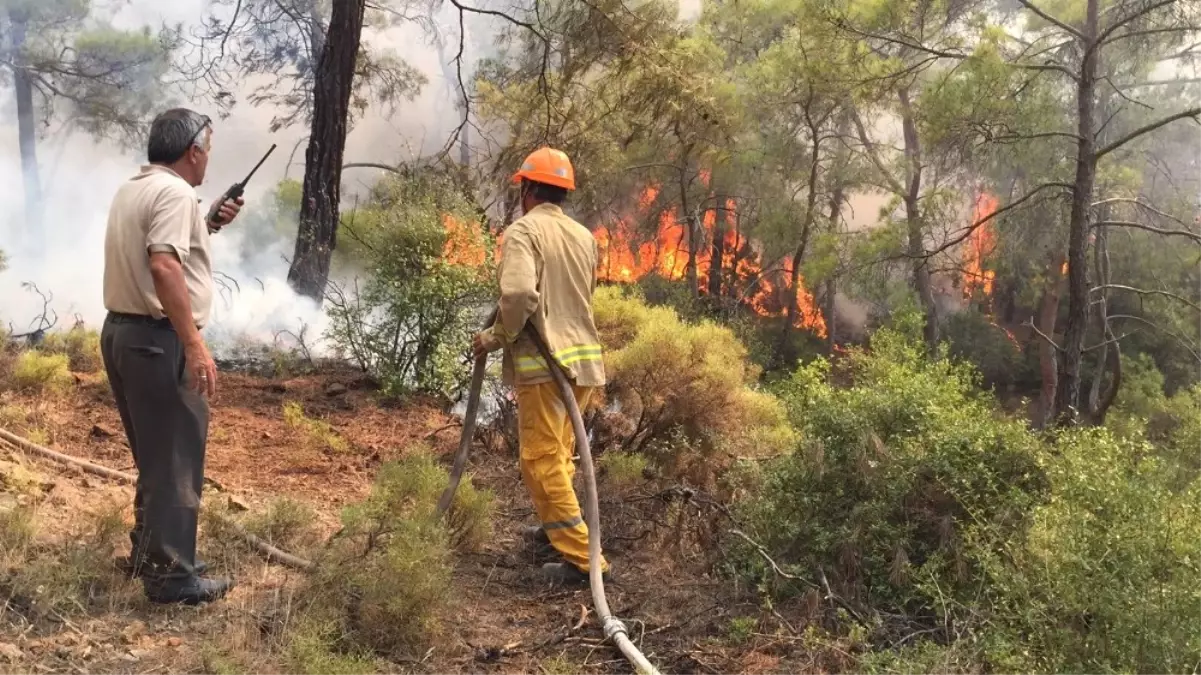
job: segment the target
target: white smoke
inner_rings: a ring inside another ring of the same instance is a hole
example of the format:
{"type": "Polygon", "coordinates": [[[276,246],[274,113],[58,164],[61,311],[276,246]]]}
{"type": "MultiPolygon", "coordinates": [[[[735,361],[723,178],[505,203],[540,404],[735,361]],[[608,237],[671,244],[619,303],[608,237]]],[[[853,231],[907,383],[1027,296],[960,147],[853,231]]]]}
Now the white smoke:
{"type": "MultiPolygon", "coordinates": [[[[110,199],[119,185],[137,172],[145,157],[143,148],[124,148],[51,124],[40,136],[37,151],[45,203],[43,233],[29,233],[24,214],[24,191],[11,89],[0,89],[0,203],[6,207],[0,215],[0,249],[6,252],[10,268],[0,274],[0,320],[20,334],[42,312],[43,298],[22,288],[27,281],[53,297],[51,307],[60,317],[56,328],[69,328],[76,316],[90,326],[98,326],[105,314],[102,301],[103,243],[110,199]]],[[[206,332],[210,341],[243,338],[269,343],[280,330],[298,331],[307,325],[309,338],[320,336],[328,321],[315,304],[294,294],[285,282],[293,242],[282,240],[268,250],[245,253],[240,226],[249,224],[238,220],[212,239],[214,268],[219,272],[212,322],[206,332]]],[[[375,162],[392,165],[440,150],[461,118],[455,104],[455,83],[448,85],[440,55],[420,26],[407,23],[370,36],[372,45],[391,49],[429,79],[416,101],[403,103],[393,115],[373,109],[357,121],[347,140],[345,162],[375,162]]],[[[212,155],[205,184],[197,189],[205,208],[231,184],[242,179],[272,143],[279,145],[246,190],[247,210],[256,206],[284,176],[302,177],[307,130],[302,125],[271,134],[268,126],[276,111],[242,102],[227,119],[215,119],[212,155]]],[[[185,31],[202,19],[207,3],[202,0],[164,3],[158,0],[133,0],[118,7],[113,20],[122,27],[182,23],[185,31]]],[[[497,26],[469,16],[464,65],[465,81],[497,26]]],[[[378,178],[378,171],[355,169],[343,174],[343,197],[351,199],[378,178]]],[[[457,13],[445,6],[435,17],[440,25],[452,27],[443,36],[448,47],[441,56],[451,59],[458,49],[457,13]]],[[[210,113],[205,101],[172,101],[210,113]]]]}

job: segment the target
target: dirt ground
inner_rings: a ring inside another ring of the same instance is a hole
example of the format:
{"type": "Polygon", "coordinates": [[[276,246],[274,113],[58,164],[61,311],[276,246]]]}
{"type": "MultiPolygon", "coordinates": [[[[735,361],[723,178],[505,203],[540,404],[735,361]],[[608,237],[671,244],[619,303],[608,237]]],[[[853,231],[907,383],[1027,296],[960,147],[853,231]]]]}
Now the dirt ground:
{"type": "MultiPolygon", "coordinates": [[[[223,371],[211,416],[205,509],[259,510],[282,495],[307,503],[317,514],[326,535],[337,529],[339,508],[366,495],[379,466],[423,442],[431,446],[447,463],[458,441],[458,427],[435,400],[411,399],[389,407],[380,404],[366,381],[354,373],[335,369],[316,375],[281,380],[223,371]],[[315,449],[284,421],[283,403],[299,402],[307,417],[326,421],[350,446],[345,452],[315,449]]],[[[821,658],[804,644],[804,607],[764,607],[751,592],[713,573],[703,536],[706,509],[678,503],[678,493],[654,483],[608,487],[601,477],[606,554],[615,567],[615,580],[607,586],[609,603],[646,654],[663,672],[826,672],[841,668],[825,649],[821,658]]],[[[256,661],[256,639],[302,573],[271,564],[201,533],[201,555],[212,562],[215,572],[234,573],[238,585],[226,600],[197,608],[166,608],[148,605],[135,582],[115,579],[107,596],[77,611],[35,620],[9,606],[0,617],[0,672],[279,672],[281,666],[266,655],[256,661]],[[223,656],[235,642],[249,658],[231,665],[223,656]]],[[[470,469],[476,484],[495,492],[494,537],[478,553],[458,555],[452,577],[454,605],[430,651],[382,666],[395,672],[632,672],[620,654],[603,640],[587,589],[550,591],[537,580],[537,559],[519,544],[518,527],[535,521],[511,451],[477,445],[470,469]]],[[[100,375],[77,375],[73,391],[56,397],[0,394],[0,406],[27,411],[25,422],[0,421],[1,426],[63,452],[129,473],[134,469],[106,381],[100,375]]],[[[36,501],[40,536],[67,536],[80,514],[122,509],[129,519],[130,488],[0,447],[0,467],[34,476],[34,496],[0,492],[0,508],[31,499],[36,501]]]]}

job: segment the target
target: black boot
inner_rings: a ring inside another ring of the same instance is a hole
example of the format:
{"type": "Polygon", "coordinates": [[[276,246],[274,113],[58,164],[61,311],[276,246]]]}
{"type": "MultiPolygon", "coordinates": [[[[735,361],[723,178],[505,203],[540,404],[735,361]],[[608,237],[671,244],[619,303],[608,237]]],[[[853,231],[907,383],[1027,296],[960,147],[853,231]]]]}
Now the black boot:
{"type": "MultiPolygon", "coordinates": [[[[565,562],[553,562],[544,564],[541,569],[543,580],[555,586],[578,586],[590,584],[589,573],[582,570],[573,564],[565,562]]],[[[606,571],[602,573],[602,581],[608,584],[611,580],[610,572],[606,571]]]]}
{"type": "Polygon", "coordinates": [[[533,526],[523,526],[521,530],[522,539],[529,545],[536,548],[546,547],[550,547],[551,543],[548,535],[544,529],[539,525],[533,526]]]}
{"type": "Polygon", "coordinates": [[[143,576],[143,584],[146,596],[153,604],[176,604],[194,605],[215,601],[224,597],[233,586],[232,580],[225,578],[210,579],[193,575],[181,578],[173,577],[166,578],[160,577],[143,576]]]}
{"type": "MultiPolygon", "coordinates": [[[[131,579],[141,578],[145,564],[135,562],[131,556],[123,556],[115,559],[114,564],[121,572],[131,579]]],[[[207,573],[209,566],[207,562],[198,559],[193,567],[197,576],[202,576],[207,573]]]]}

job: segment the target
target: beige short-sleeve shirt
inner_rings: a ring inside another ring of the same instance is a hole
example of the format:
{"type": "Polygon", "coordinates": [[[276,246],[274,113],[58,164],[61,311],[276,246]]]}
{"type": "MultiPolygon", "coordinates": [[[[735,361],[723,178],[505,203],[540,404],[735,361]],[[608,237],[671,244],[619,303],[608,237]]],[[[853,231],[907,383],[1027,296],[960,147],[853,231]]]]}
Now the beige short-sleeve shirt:
{"type": "Polygon", "coordinates": [[[104,304],[108,311],[151,316],[159,320],[166,315],[158,298],[149,264],[150,247],[167,247],[175,252],[181,263],[190,299],[194,323],[202,329],[209,320],[212,304],[213,284],[208,231],[194,188],[168,167],[149,165],[118,189],[111,206],[106,230],[103,287],[104,304]]]}

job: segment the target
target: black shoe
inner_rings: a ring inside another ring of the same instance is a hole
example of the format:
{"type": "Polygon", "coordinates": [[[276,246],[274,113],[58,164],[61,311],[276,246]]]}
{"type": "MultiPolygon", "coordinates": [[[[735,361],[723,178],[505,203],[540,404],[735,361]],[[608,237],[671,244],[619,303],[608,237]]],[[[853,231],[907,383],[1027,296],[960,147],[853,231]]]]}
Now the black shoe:
{"type": "Polygon", "coordinates": [[[233,586],[232,580],[225,578],[210,579],[193,575],[189,578],[155,580],[144,577],[143,582],[145,593],[150,602],[158,604],[175,604],[196,605],[202,603],[213,602],[224,597],[233,586]]]}
{"type": "Polygon", "coordinates": [[[521,530],[521,535],[526,544],[535,547],[550,547],[551,543],[548,535],[544,529],[540,526],[523,526],[521,530]]]}
{"type": "MultiPolygon", "coordinates": [[[[141,577],[146,564],[135,564],[130,556],[123,556],[117,558],[114,562],[115,566],[130,579],[136,579],[141,577]]],[[[194,567],[194,573],[199,576],[203,576],[207,572],[209,567],[206,561],[196,560],[194,567]]]]}
{"type": "MultiPolygon", "coordinates": [[[[565,562],[553,562],[542,565],[541,572],[543,580],[553,585],[576,586],[590,584],[589,574],[572,564],[565,562]]],[[[611,580],[610,571],[602,572],[602,581],[608,584],[611,580]]]]}

